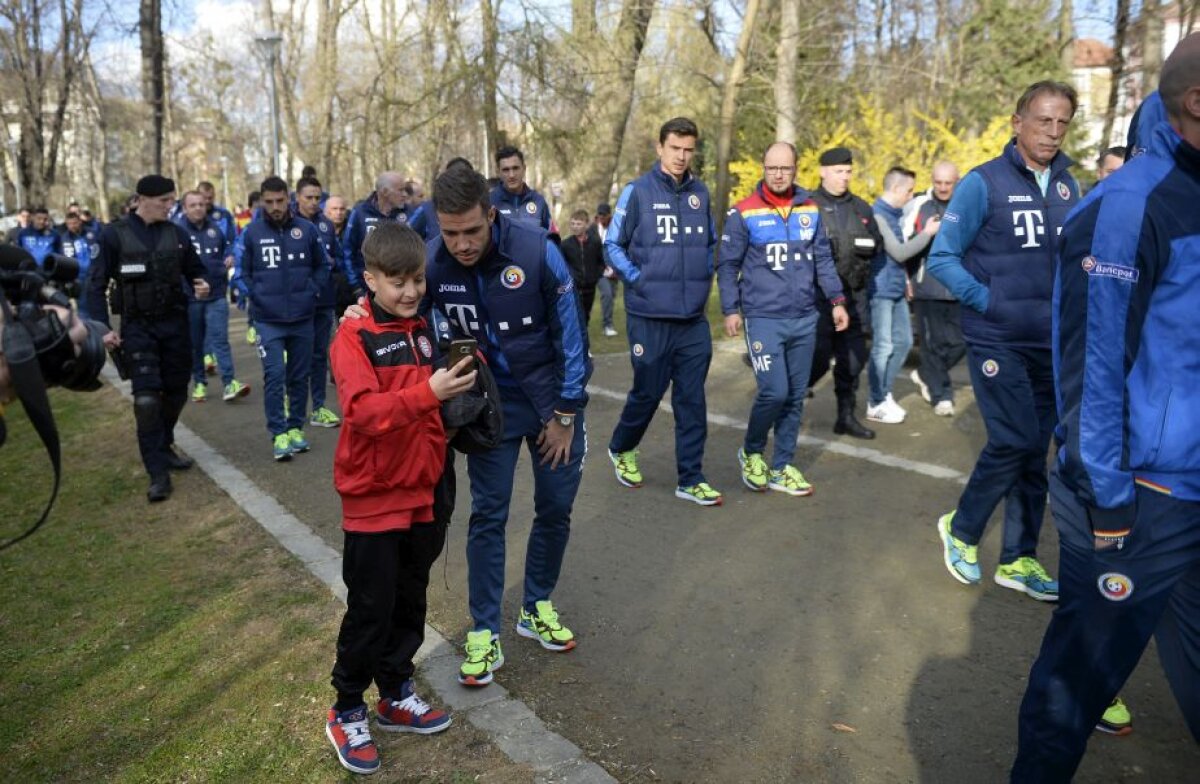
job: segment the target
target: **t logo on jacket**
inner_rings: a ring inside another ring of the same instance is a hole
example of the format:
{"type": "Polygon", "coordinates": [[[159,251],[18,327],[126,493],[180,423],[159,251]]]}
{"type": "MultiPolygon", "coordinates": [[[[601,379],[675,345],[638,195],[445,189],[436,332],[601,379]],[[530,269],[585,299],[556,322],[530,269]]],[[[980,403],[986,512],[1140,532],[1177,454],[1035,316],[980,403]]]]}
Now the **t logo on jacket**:
{"type": "Polygon", "coordinates": [[[1025,238],[1025,242],[1020,246],[1024,248],[1041,247],[1037,237],[1044,236],[1045,232],[1044,220],[1041,210],[1033,210],[1017,210],[1012,213],[1014,226],[1014,235],[1018,238],[1025,238]]]}
{"type": "Polygon", "coordinates": [[[281,254],[281,250],[279,246],[271,244],[269,245],[263,245],[260,249],[268,269],[277,269],[281,254]]]}
{"type": "Polygon", "coordinates": [[[678,233],[678,224],[677,217],[673,215],[660,214],[656,216],[656,229],[664,244],[674,244],[674,238],[678,233]]]}

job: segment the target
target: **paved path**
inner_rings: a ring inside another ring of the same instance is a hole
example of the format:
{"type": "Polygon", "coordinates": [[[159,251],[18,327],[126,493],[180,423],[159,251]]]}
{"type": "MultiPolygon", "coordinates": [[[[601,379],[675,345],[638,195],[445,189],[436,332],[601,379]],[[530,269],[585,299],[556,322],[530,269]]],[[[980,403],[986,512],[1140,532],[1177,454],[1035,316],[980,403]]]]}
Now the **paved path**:
{"type": "MultiPolygon", "coordinates": [[[[496,679],[542,721],[621,781],[996,781],[1004,779],[1015,748],[1015,713],[1051,608],[988,583],[972,590],[946,575],[934,529],[936,516],[952,507],[984,437],[968,388],[958,394],[959,417],[935,418],[907,380],[897,382],[897,399],[911,411],[907,424],[883,427],[873,443],[838,439],[830,431],[835,405],[825,383],[810,403],[797,460],[818,492],[806,500],[742,490],[735,461],[754,382],[732,342],[718,347],[707,388],[711,418],[706,466],[709,481],[727,494],[726,506],[704,510],[674,498],[672,418],[665,410],[656,417],[641,451],[647,486],[633,491],[616,484],[604,451],[631,376],[626,355],[597,356],[588,421],[590,453],[573,520],[573,537],[555,603],[581,639],[576,652],[554,655],[504,629],[506,664],[496,679]]],[[[337,430],[308,429],[314,450],[286,464],[273,463],[261,406],[261,370],[237,320],[232,328],[240,377],[255,386],[251,397],[229,406],[218,401],[187,407],[183,421],[242,473],[273,496],[330,547],[340,547],[338,499],[332,488],[331,465],[337,430]]],[[[1200,751],[1188,735],[1151,649],[1123,692],[1135,713],[1136,731],[1129,739],[1094,738],[1079,781],[1183,781],[1200,765],[1200,751]]],[[[470,499],[460,461],[459,510],[430,590],[430,624],[456,642],[467,630],[464,540],[470,499]]],[[[505,618],[516,618],[525,542],[532,513],[528,462],[522,459],[512,508],[505,618]]],[[[427,665],[434,678],[451,678],[455,661],[451,648],[427,665]]],[[[1043,532],[1042,559],[1055,571],[1057,538],[1048,522],[1043,532]]],[[[980,547],[985,568],[993,567],[998,550],[997,524],[980,547]]]]}

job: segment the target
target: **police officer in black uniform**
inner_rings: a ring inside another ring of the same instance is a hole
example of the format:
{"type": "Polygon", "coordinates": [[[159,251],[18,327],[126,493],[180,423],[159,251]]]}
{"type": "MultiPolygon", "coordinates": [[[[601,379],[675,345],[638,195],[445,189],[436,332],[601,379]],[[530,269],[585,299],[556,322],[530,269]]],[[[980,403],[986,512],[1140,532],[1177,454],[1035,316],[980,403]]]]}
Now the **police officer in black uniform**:
{"type": "Polygon", "coordinates": [[[810,196],[820,206],[822,222],[828,234],[846,301],[845,306],[850,318],[849,328],[835,332],[828,298],[818,293],[821,315],[818,321],[817,339],[809,383],[810,390],[829,369],[831,357],[836,359],[833,372],[838,411],[833,429],[835,433],[863,439],[873,439],[876,433],[857,420],[855,413],[858,380],[867,358],[862,309],[866,301],[871,261],[883,246],[871,206],[848,190],[852,167],[852,152],[840,146],[826,151],[819,157],[821,184],[810,196]]]}
{"type": "Polygon", "coordinates": [[[205,269],[185,231],[166,219],[175,198],[175,182],[159,175],[149,175],[138,181],[136,208],[106,228],[101,235],[99,256],[90,267],[86,299],[89,314],[108,326],[109,317],[106,295],[110,280],[114,282],[112,310],[121,315],[120,331],[105,336],[106,347],[122,349],[132,389],[139,450],[150,479],[148,498],[152,503],[168,499],[172,489],[168,470],[186,470],[193,462],[173,451],[173,430],[185,403],[192,359],[185,288],[189,279],[197,299],[205,299],[211,291],[204,279],[205,269]]]}

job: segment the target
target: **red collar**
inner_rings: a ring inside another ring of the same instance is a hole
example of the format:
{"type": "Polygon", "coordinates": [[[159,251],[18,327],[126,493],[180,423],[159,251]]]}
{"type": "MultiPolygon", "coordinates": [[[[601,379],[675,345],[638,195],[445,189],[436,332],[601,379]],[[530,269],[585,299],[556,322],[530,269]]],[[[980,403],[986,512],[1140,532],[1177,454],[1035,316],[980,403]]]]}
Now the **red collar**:
{"type": "Polygon", "coordinates": [[[795,190],[793,185],[785,195],[778,195],[772,192],[765,185],[761,190],[762,198],[771,206],[777,208],[791,207],[794,196],[795,190]]]}

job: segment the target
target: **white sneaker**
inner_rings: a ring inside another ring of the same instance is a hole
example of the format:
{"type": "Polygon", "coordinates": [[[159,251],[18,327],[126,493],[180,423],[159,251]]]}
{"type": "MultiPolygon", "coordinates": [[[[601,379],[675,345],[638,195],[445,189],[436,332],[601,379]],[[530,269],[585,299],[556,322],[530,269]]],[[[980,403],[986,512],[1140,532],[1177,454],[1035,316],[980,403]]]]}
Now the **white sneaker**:
{"type": "Polygon", "coordinates": [[[616,337],[618,334],[614,327],[608,326],[604,327],[603,334],[607,337],[616,337]]]}
{"type": "Polygon", "coordinates": [[[896,402],[890,392],[886,397],[884,403],[890,407],[894,412],[899,414],[902,420],[907,417],[907,411],[896,402]]]}
{"type": "Polygon", "coordinates": [[[898,424],[903,422],[905,418],[904,411],[893,403],[889,406],[889,399],[885,397],[885,400],[877,405],[868,405],[866,412],[866,417],[868,420],[885,424],[898,424]]]}
{"type": "Polygon", "coordinates": [[[911,372],[910,377],[911,381],[916,385],[923,400],[928,403],[932,402],[930,391],[927,385],[922,380],[917,369],[915,369],[911,372]]]}
{"type": "Polygon", "coordinates": [[[933,410],[935,415],[945,417],[952,417],[955,413],[954,405],[952,401],[948,400],[938,401],[933,410]]]}

